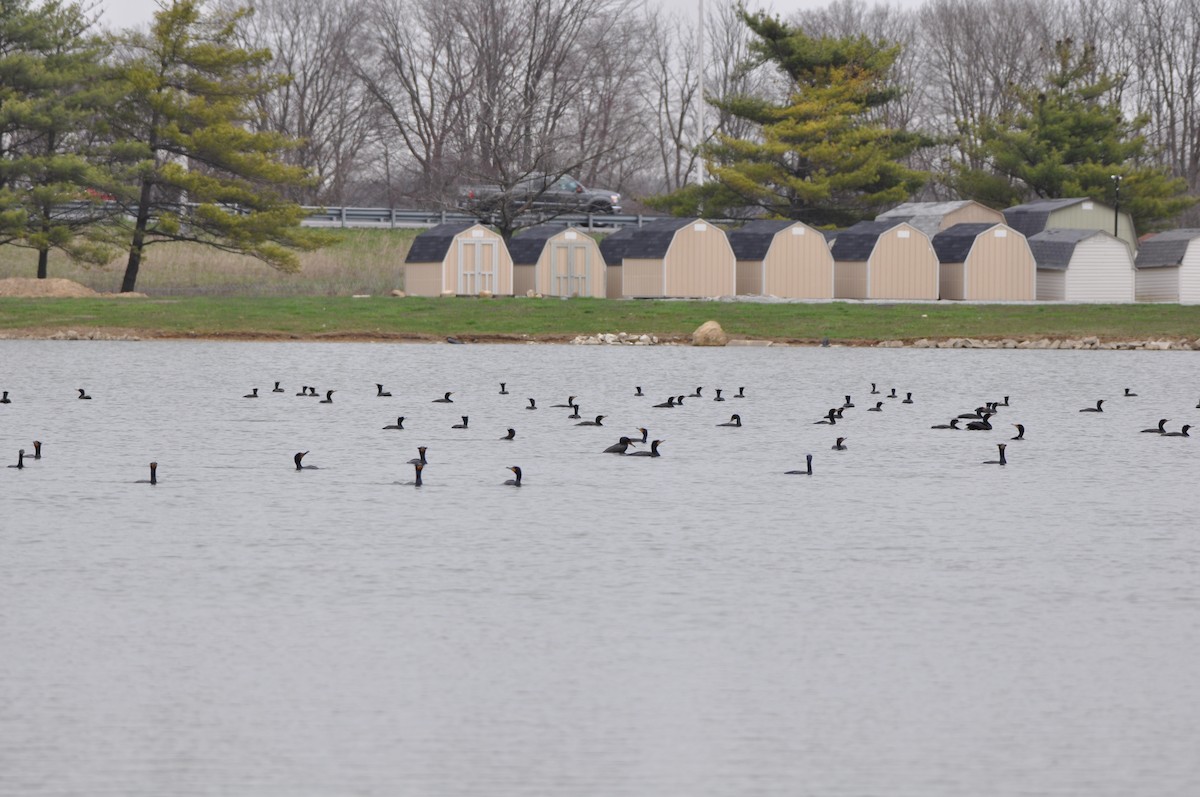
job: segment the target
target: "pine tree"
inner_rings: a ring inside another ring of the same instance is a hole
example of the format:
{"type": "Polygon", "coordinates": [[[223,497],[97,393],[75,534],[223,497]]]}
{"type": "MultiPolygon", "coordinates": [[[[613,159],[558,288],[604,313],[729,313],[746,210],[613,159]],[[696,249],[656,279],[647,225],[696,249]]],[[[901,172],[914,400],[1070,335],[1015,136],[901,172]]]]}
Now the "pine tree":
{"type": "Polygon", "coordinates": [[[119,39],[115,74],[126,89],[107,117],[113,132],[112,156],[121,165],[127,191],[120,197],[132,222],[123,221],[130,251],[121,290],[133,292],[146,247],[166,240],[194,242],[258,258],[283,272],[299,269],[295,249],[316,249],[325,237],[299,226],[305,212],[282,197],[281,190],[303,184],[308,178],[303,169],[286,165],[281,153],[296,142],[276,132],[251,132],[255,98],[279,86],[285,78],[267,73],[270,52],[240,48],[236,43],[239,24],[249,10],[204,12],[202,0],[174,0],[157,11],[149,32],[128,32],[119,39]]]}
{"type": "Polygon", "coordinates": [[[1007,116],[983,120],[974,130],[980,145],[972,154],[988,165],[983,169],[961,169],[954,179],[962,195],[1000,208],[1035,198],[1090,197],[1115,201],[1116,177],[1120,178],[1120,206],[1132,216],[1137,230],[1153,229],[1190,207],[1197,200],[1185,196],[1186,184],[1182,179],[1171,179],[1164,168],[1155,164],[1141,130],[1149,123],[1149,115],[1126,119],[1115,97],[1116,80],[1106,74],[1097,75],[1094,50],[1090,45],[1078,49],[1070,39],[1056,43],[1054,68],[1041,88],[1010,87],[1019,109],[1007,116]]]}
{"type": "Polygon", "coordinates": [[[773,63],[789,81],[788,99],[776,104],[760,97],[736,96],[714,103],[726,114],[753,122],[759,133],[753,139],[722,136],[705,151],[712,182],[702,186],[691,186],[657,201],[657,205],[677,213],[724,213],[749,206],[769,215],[800,220],[817,226],[846,225],[870,217],[907,198],[925,182],[926,175],[905,165],[904,160],[927,142],[921,137],[880,126],[872,120],[872,112],[895,97],[895,90],[887,85],[886,76],[899,49],[862,38],[814,38],[768,14],[741,12],[742,18],[757,38],[752,47],[759,61],[773,63]]]}

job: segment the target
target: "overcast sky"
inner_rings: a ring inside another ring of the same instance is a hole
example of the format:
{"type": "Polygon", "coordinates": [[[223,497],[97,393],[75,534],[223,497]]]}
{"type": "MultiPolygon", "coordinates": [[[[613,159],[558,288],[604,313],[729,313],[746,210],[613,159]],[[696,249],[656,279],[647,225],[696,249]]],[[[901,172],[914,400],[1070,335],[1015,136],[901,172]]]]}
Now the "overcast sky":
{"type": "MultiPolygon", "coordinates": [[[[158,5],[152,0],[101,0],[100,6],[104,11],[103,21],[106,26],[113,28],[123,28],[149,22],[158,5]]],[[[769,3],[748,2],[750,7],[767,6],[786,17],[796,10],[810,8],[818,8],[826,5],[826,0],[773,0],[769,3]]],[[[694,16],[697,12],[699,0],[660,0],[665,7],[683,14],[690,14],[694,16]]],[[[892,0],[892,4],[904,7],[914,7],[920,5],[923,0],[892,0]]],[[[704,0],[711,6],[723,0],[704,0]]]]}

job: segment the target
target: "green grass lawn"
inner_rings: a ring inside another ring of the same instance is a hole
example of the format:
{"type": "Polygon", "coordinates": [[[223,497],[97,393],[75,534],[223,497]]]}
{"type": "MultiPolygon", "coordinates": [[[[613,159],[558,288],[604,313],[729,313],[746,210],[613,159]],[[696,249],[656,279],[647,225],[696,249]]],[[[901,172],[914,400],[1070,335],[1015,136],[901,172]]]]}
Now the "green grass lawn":
{"type": "Polygon", "coordinates": [[[607,332],[649,333],[663,337],[688,335],[705,320],[717,320],[731,336],[806,341],[867,341],[949,337],[1018,338],[1098,336],[1110,340],[1200,338],[1200,306],[1158,305],[995,305],[926,304],[767,304],[731,302],[525,299],[290,297],[198,297],[135,299],[42,299],[0,298],[0,330],[67,330],[118,329],[171,336],[204,335],[224,336],[297,335],[480,337],[528,335],[533,338],[550,338],[607,332]]]}

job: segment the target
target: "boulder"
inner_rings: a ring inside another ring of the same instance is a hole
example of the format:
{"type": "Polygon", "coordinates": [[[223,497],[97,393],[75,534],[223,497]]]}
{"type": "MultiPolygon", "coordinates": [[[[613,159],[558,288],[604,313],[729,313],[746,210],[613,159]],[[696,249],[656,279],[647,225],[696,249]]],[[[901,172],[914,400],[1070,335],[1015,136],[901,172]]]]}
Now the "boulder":
{"type": "Polygon", "coordinates": [[[692,346],[713,346],[722,347],[727,345],[728,341],[728,337],[724,332],[718,322],[711,320],[705,322],[692,333],[692,346]]]}
{"type": "Polygon", "coordinates": [[[480,290],[477,296],[481,299],[489,299],[493,298],[493,292],[488,290],[480,290]]]}
{"type": "Polygon", "coordinates": [[[403,290],[395,289],[391,291],[390,296],[396,298],[406,298],[406,294],[403,290]]]}

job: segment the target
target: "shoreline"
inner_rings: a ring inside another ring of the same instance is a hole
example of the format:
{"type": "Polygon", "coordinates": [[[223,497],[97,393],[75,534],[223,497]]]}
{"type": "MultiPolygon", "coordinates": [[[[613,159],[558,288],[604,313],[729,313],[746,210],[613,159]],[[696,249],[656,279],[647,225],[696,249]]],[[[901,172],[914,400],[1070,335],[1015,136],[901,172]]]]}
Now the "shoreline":
{"type": "MultiPolygon", "coordinates": [[[[449,345],[454,344],[648,346],[692,346],[690,335],[658,336],[618,333],[598,333],[594,335],[479,333],[448,337],[424,333],[355,332],[295,333],[269,332],[177,332],[166,330],[144,330],[103,327],[73,328],[19,328],[0,331],[0,341],[52,340],[57,341],[118,341],[122,342],[198,340],[237,342],[321,342],[449,345]]],[[[1049,336],[1013,337],[955,337],[909,339],[859,339],[833,340],[810,338],[731,338],[726,345],[708,348],[824,347],[863,348],[1069,350],[1169,351],[1200,351],[1200,339],[1175,338],[1111,339],[1098,336],[1065,337],[1049,336]]]]}

